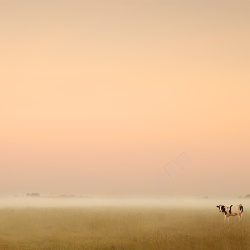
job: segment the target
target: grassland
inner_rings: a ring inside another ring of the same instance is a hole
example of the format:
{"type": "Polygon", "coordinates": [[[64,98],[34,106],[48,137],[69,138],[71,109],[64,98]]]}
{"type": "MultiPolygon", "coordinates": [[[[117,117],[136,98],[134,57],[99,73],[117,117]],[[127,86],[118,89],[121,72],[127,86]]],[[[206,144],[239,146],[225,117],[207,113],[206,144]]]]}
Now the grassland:
{"type": "Polygon", "coordinates": [[[218,212],[215,208],[210,210],[204,209],[159,208],[131,207],[87,207],[83,208],[0,208],[0,249],[61,249],[153,249],[250,249],[250,219],[245,215],[242,222],[240,224],[237,218],[230,218],[230,223],[228,224],[223,221],[223,215],[218,212]]]}

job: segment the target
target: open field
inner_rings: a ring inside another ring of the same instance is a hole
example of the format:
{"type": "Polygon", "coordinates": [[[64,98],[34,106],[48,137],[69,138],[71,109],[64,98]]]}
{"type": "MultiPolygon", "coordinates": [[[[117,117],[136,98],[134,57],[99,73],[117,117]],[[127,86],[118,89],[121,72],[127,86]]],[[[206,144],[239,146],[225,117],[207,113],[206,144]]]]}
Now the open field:
{"type": "Polygon", "coordinates": [[[245,211],[241,224],[236,217],[231,217],[229,225],[225,222],[222,214],[218,212],[216,208],[212,207],[203,209],[197,208],[185,208],[177,207],[176,209],[163,207],[111,206],[97,207],[58,207],[54,208],[50,207],[45,208],[33,207],[5,208],[0,208],[0,249],[250,249],[250,219],[245,211]]]}

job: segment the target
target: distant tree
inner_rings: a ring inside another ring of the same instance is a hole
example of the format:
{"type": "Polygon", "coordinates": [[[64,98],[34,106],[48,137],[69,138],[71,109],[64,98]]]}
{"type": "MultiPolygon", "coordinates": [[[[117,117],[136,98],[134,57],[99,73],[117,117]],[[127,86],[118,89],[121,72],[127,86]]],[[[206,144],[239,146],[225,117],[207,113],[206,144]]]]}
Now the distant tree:
{"type": "Polygon", "coordinates": [[[246,198],[250,198],[250,194],[249,194],[244,197],[246,198]]]}
{"type": "Polygon", "coordinates": [[[31,196],[36,197],[40,196],[40,194],[38,193],[31,193],[31,196]]]}

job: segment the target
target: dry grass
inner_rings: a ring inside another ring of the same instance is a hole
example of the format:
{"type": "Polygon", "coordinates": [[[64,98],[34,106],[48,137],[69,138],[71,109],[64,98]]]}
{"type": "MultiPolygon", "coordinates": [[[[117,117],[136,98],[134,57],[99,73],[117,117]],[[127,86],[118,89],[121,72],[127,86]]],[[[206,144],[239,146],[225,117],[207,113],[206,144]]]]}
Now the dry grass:
{"type": "Polygon", "coordinates": [[[244,213],[243,220],[240,224],[237,218],[230,218],[230,224],[224,223],[222,215],[215,208],[208,211],[203,210],[181,209],[176,210],[164,208],[138,208],[128,207],[124,208],[100,207],[94,208],[32,208],[0,209],[0,249],[100,249],[201,249],[250,249],[250,221],[244,213]]]}

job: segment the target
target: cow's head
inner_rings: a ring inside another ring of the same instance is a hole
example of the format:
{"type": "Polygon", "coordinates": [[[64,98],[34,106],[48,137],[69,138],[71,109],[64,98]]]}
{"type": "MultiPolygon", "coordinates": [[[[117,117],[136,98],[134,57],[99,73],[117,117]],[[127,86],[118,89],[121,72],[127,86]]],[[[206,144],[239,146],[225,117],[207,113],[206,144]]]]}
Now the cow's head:
{"type": "Polygon", "coordinates": [[[215,206],[219,208],[219,212],[225,212],[225,206],[223,205],[217,205],[219,206],[215,206]]]}

